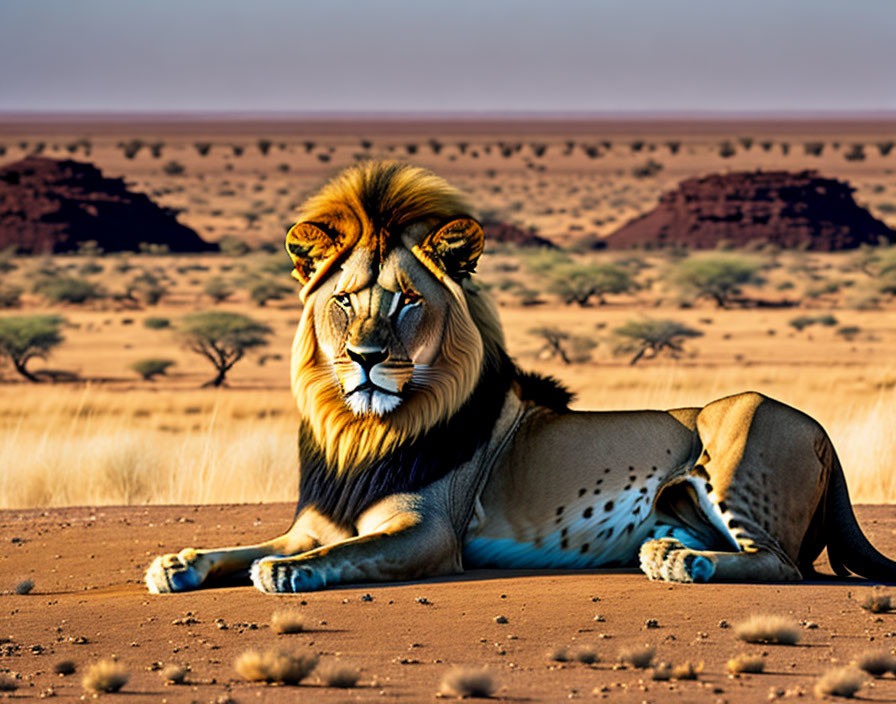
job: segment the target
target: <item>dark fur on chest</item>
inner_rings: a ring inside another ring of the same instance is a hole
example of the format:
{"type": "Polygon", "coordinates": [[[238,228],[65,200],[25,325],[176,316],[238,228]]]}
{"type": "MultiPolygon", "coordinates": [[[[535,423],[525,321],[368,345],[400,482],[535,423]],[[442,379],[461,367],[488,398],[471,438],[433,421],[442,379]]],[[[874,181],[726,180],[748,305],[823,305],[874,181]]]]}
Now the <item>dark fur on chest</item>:
{"type": "MultiPolygon", "coordinates": [[[[533,377],[520,375],[512,361],[502,353],[500,358],[486,368],[474,392],[453,418],[432,428],[425,434],[386,457],[342,473],[329,465],[308,424],[303,421],[299,428],[300,493],[296,516],[305,508],[311,506],[337,524],[351,530],[362,513],[376,502],[392,494],[418,491],[443,477],[456,467],[470,459],[479,448],[488,443],[511,384],[522,379],[530,382],[533,377]]],[[[556,388],[552,381],[544,382],[544,388],[556,388]]]]}

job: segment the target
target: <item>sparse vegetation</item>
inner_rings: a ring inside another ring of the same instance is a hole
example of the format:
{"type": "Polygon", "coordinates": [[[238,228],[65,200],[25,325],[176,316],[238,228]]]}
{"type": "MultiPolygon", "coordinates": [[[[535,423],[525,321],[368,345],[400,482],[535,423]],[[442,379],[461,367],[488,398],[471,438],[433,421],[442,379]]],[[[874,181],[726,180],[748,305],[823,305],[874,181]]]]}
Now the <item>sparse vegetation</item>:
{"type": "Polygon", "coordinates": [[[187,668],[182,665],[173,663],[164,667],[160,672],[162,679],[168,684],[180,685],[185,683],[186,677],[188,672],[187,668]]]}
{"type": "Polygon", "coordinates": [[[170,160],[162,168],[164,173],[169,176],[176,176],[183,175],[186,170],[186,166],[175,160],[170,160]]]}
{"type": "Polygon", "coordinates": [[[17,584],[14,590],[15,594],[20,595],[26,595],[30,593],[33,589],[35,585],[33,581],[28,579],[22,581],[17,584]]]}
{"type": "Polygon", "coordinates": [[[26,368],[28,364],[33,358],[46,358],[50,351],[64,341],[61,330],[65,320],[59,316],[51,315],[38,315],[36,316],[9,316],[0,318],[0,357],[8,358],[17,373],[33,383],[41,380],[26,368]]]}
{"type": "Polygon", "coordinates": [[[143,322],[144,327],[154,330],[165,329],[170,327],[170,319],[163,317],[146,317],[143,322]]]}
{"type": "Polygon", "coordinates": [[[303,614],[299,611],[294,609],[275,611],[271,617],[271,627],[274,632],[278,634],[292,634],[299,633],[305,630],[305,619],[303,614]]]}
{"type": "Polygon", "coordinates": [[[497,685],[493,676],[487,670],[461,667],[457,667],[452,669],[444,676],[438,694],[444,697],[469,698],[487,698],[492,696],[497,689],[497,685]]]}
{"type": "Polygon", "coordinates": [[[538,353],[539,357],[551,359],[557,357],[565,364],[581,363],[587,361],[590,357],[590,351],[598,344],[586,336],[574,335],[556,327],[546,326],[529,329],[530,334],[542,340],[544,344],[538,353]]]}
{"type": "Polygon", "coordinates": [[[881,613],[888,612],[892,610],[891,596],[880,588],[876,587],[865,594],[860,601],[861,608],[872,613],[881,613]]]}
{"type": "Polygon", "coordinates": [[[674,359],[684,352],[682,345],[685,339],[700,337],[703,333],[684,324],[673,320],[632,320],[614,330],[614,334],[628,341],[615,348],[618,353],[628,354],[634,351],[634,355],[629,364],[634,365],[647,354],[654,358],[667,350],[674,359]]]}
{"type": "Polygon", "coordinates": [[[670,278],[684,293],[698,297],[708,297],[714,300],[719,308],[725,308],[732,304],[734,297],[741,294],[742,288],[747,285],[758,285],[764,282],[759,273],[762,266],[760,261],[739,255],[719,255],[697,256],[681,260],[671,269],[670,278]]]}
{"type": "Polygon", "coordinates": [[[235,293],[236,289],[233,283],[221,277],[213,277],[206,282],[203,291],[208,296],[217,304],[222,302],[227,299],[235,293]]]}
{"type": "Polygon", "coordinates": [[[87,279],[57,275],[40,278],[36,281],[33,288],[34,292],[43,296],[52,303],[62,303],[79,304],[94,300],[105,298],[107,294],[101,285],[87,279]]]}
{"type": "Polygon", "coordinates": [[[645,646],[643,647],[635,647],[622,649],[619,654],[619,661],[636,669],[646,669],[650,667],[655,657],[655,648],[651,646],[645,646]]]}
{"type": "Polygon", "coordinates": [[[272,332],[268,326],[241,314],[229,312],[198,312],[184,316],[180,321],[178,327],[181,336],[187,348],[209,360],[217,371],[216,377],[203,385],[217,387],[225,385],[227,372],[250,350],[267,344],[267,338],[272,332]]]}
{"type": "Polygon", "coordinates": [[[63,660],[54,664],[53,669],[54,673],[61,676],[68,676],[74,674],[76,671],[76,666],[74,662],[70,660],[63,660]]]}
{"type": "Polygon", "coordinates": [[[788,618],[772,615],[754,615],[735,627],[736,636],[745,642],[784,645],[795,645],[800,639],[799,627],[788,618]]]}
{"type": "Polygon", "coordinates": [[[133,362],[129,368],[135,372],[143,379],[147,381],[152,381],[156,376],[165,375],[168,369],[176,363],[174,360],[161,358],[147,358],[133,362]]]}
{"type": "Polygon", "coordinates": [[[847,698],[852,698],[861,688],[865,681],[865,677],[861,670],[854,667],[840,667],[831,670],[824,674],[816,683],[814,687],[814,692],[817,697],[822,698],[832,696],[847,698]]]}
{"type": "Polygon", "coordinates": [[[82,680],[83,688],[93,694],[111,693],[119,691],[129,681],[129,674],[126,667],[113,659],[103,659],[89,666],[82,680]]]}
{"type": "Polygon", "coordinates": [[[889,672],[896,675],[896,657],[887,650],[875,650],[862,653],[853,660],[852,664],[861,670],[875,677],[880,677],[889,672]]]}
{"type": "Polygon", "coordinates": [[[742,653],[728,660],[727,664],[727,668],[730,674],[756,673],[760,673],[764,671],[765,663],[765,659],[763,656],[746,653],[742,653]]]}
{"type": "Polygon", "coordinates": [[[346,689],[355,687],[360,679],[360,673],[356,668],[338,661],[331,661],[322,665],[318,668],[317,673],[323,683],[329,687],[342,688],[346,689]]]}
{"type": "Polygon", "coordinates": [[[318,661],[318,655],[313,653],[295,654],[277,650],[269,650],[262,652],[254,650],[247,650],[238,657],[234,664],[235,669],[240,676],[249,681],[256,681],[289,685],[297,685],[313,671],[318,661]]]}

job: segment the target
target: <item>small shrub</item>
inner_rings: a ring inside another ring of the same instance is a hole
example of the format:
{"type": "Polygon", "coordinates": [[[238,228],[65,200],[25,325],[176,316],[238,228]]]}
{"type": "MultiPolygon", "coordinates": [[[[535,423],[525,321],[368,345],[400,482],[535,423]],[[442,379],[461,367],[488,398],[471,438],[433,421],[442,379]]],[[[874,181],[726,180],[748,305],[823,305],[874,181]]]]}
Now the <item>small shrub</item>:
{"type": "Polygon", "coordinates": [[[212,146],[211,142],[195,142],[194,146],[197,152],[200,156],[204,157],[208,155],[212,146]]]}
{"type": "Polygon", "coordinates": [[[804,150],[807,155],[819,157],[822,154],[825,144],[824,142],[806,142],[804,145],[804,150]]]}
{"type": "Polygon", "coordinates": [[[30,593],[33,589],[35,585],[33,581],[29,579],[26,579],[16,585],[15,590],[16,595],[26,595],[30,593]]]}
{"type": "Polygon", "coordinates": [[[722,158],[728,158],[733,157],[736,153],[736,149],[731,141],[725,140],[720,144],[719,151],[719,156],[722,158]]]}
{"type": "Polygon", "coordinates": [[[644,164],[637,166],[632,169],[632,176],[635,178],[648,178],[653,176],[662,171],[664,167],[662,163],[650,158],[644,164]]]}
{"type": "Polygon", "coordinates": [[[318,675],[323,682],[330,687],[343,688],[352,688],[356,686],[360,678],[360,672],[355,668],[337,661],[332,661],[318,668],[318,675]]]}
{"type": "Polygon", "coordinates": [[[261,154],[266,156],[269,152],[272,145],[273,144],[271,140],[266,138],[260,138],[257,142],[257,146],[261,154]]]}
{"type": "Polygon", "coordinates": [[[884,157],[888,155],[896,144],[893,140],[888,140],[886,141],[878,142],[876,145],[878,149],[881,156],[884,157]]]}
{"type": "Polygon", "coordinates": [[[879,588],[875,588],[865,595],[860,603],[861,608],[872,613],[882,613],[890,611],[892,608],[890,595],[885,593],[879,588]]]}
{"type": "Polygon", "coordinates": [[[857,143],[852,145],[848,151],[844,153],[844,158],[849,161],[863,161],[865,158],[864,145],[857,143]]]}
{"type": "Polygon", "coordinates": [[[220,277],[214,277],[209,279],[204,287],[205,294],[212,298],[215,303],[222,302],[231,296],[236,290],[232,283],[220,277]]]}
{"type": "Polygon", "coordinates": [[[672,677],[673,667],[670,663],[662,662],[654,666],[651,672],[651,678],[655,681],[669,681],[672,677]]]}
{"type": "Polygon", "coordinates": [[[130,160],[135,158],[144,145],[143,140],[134,138],[126,142],[122,142],[118,145],[122,150],[125,157],[130,160]]]}
{"type": "Polygon", "coordinates": [[[549,660],[556,662],[568,662],[572,659],[567,647],[563,646],[558,646],[548,651],[547,656],[549,660]]]}
{"type": "Polygon", "coordinates": [[[252,286],[250,290],[250,296],[251,300],[261,307],[265,306],[268,301],[273,300],[279,300],[292,290],[289,286],[273,281],[261,281],[252,286]]]}
{"type": "Polygon", "coordinates": [[[170,319],[163,317],[146,317],[143,322],[144,327],[154,330],[164,329],[170,327],[171,324],[170,319]]]}
{"type": "Polygon", "coordinates": [[[237,237],[228,234],[219,241],[220,253],[226,256],[241,256],[247,254],[250,250],[249,245],[243,240],[237,237]]]}
{"type": "Polygon", "coordinates": [[[0,692],[11,692],[16,691],[19,687],[18,683],[11,677],[4,674],[0,674],[0,692]]]}
{"type": "Polygon", "coordinates": [[[701,337],[703,333],[675,320],[632,320],[614,330],[614,334],[627,340],[617,348],[615,352],[628,354],[635,352],[629,363],[634,366],[648,351],[655,357],[667,350],[674,359],[682,352],[685,339],[701,337]]]}
{"type": "Polygon", "coordinates": [[[735,627],[736,636],[745,642],[756,643],[790,645],[796,644],[800,638],[799,627],[788,618],[771,615],[754,615],[735,627]]]}
{"type": "Polygon", "coordinates": [[[0,308],[11,308],[18,307],[21,302],[20,298],[23,291],[22,287],[11,285],[12,286],[0,285],[0,308]]]}
{"type": "Polygon", "coordinates": [[[670,675],[673,680],[694,680],[698,679],[699,675],[702,671],[703,667],[703,663],[695,664],[691,662],[686,662],[686,663],[679,665],[673,667],[670,675]]]}
{"type": "Polygon", "coordinates": [[[861,670],[850,666],[832,669],[823,675],[816,683],[814,687],[814,694],[820,698],[831,696],[850,698],[863,686],[865,678],[861,670]]]}
{"type": "Polygon", "coordinates": [[[291,634],[303,632],[305,628],[305,619],[302,613],[294,609],[275,611],[271,617],[271,626],[273,631],[278,634],[291,634]]]}
{"type": "Polygon", "coordinates": [[[742,286],[762,284],[763,280],[759,273],[762,267],[762,261],[737,255],[724,254],[695,257],[679,261],[671,270],[669,275],[672,282],[684,292],[700,297],[711,297],[721,309],[728,306],[736,295],[740,294],[742,286]]]}
{"type": "Polygon", "coordinates": [[[111,659],[103,659],[89,667],[82,681],[83,687],[89,692],[95,694],[117,692],[129,681],[129,674],[126,668],[121,664],[111,659]]]}
{"type": "Polygon", "coordinates": [[[247,650],[238,657],[234,664],[235,669],[240,676],[249,681],[258,681],[283,684],[296,685],[308,676],[316,667],[318,660],[318,656],[312,653],[304,654],[291,654],[276,650],[261,651],[247,650]]]}
{"type": "Polygon", "coordinates": [[[765,663],[765,659],[760,655],[754,655],[746,653],[742,653],[730,659],[727,663],[727,668],[730,674],[753,673],[760,673],[764,671],[765,663]]]}
{"type": "Polygon", "coordinates": [[[169,176],[176,176],[184,174],[186,170],[186,166],[175,160],[171,160],[162,167],[163,172],[169,176]]]}
{"type": "Polygon", "coordinates": [[[889,672],[896,674],[896,658],[889,652],[885,650],[878,651],[868,651],[859,655],[851,664],[875,677],[879,677],[889,672]]]}
{"type": "Polygon", "coordinates": [[[590,665],[599,662],[600,659],[594,647],[584,646],[576,650],[575,655],[575,659],[579,662],[590,665]]]}
{"type": "Polygon", "coordinates": [[[80,304],[92,300],[105,298],[107,294],[102,286],[88,280],[72,277],[58,276],[40,278],[34,285],[34,292],[42,295],[53,303],[65,303],[80,304]]]}
{"type": "Polygon", "coordinates": [[[74,662],[70,660],[62,660],[53,665],[53,672],[58,675],[63,676],[68,676],[76,672],[76,666],[74,662]]]}
{"type": "Polygon", "coordinates": [[[645,646],[640,648],[636,647],[632,648],[626,648],[620,651],[619,656],[619,661],[638,669],[645,669],[650,667],[655,655],[655,648],[651,646],[645,646]]]}
{"type": "Polygon", "coordinates": [[[166,683],[179,685],[185,683],[186,676],[188,671],[186,667],[178,664],[169,664],[162,669],[160,673],[161,676],[166,683]]]}
{"type": "Polygon", "coordinates": [[[496,682],[490,673],[485,670],[458,667],[449,671],[442,680],[439,692],[440,696],[463,698],[490,698],[497,688],[496,682]]]}
{"type": "Polygon", "coordinates": [[[861,332],[861,328],[858,326],[842,326],[834,333],[843,337],[846,341],[851,341],[861,332]]]}
{"type": "Polygon", "coordinates": [[[157,376],[166,374],[168,368],[175,365],[175,361],[170,359],[154,358],[147,358],[132,363],[129,368],[141,376],[144,380],[151,381],[157,376]]]}

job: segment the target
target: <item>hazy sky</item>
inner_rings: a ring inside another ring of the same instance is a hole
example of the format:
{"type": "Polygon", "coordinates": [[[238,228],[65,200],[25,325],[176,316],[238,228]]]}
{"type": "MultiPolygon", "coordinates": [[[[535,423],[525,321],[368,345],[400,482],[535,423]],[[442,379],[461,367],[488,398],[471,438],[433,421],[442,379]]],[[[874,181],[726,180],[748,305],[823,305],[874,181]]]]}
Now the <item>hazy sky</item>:
{"type": "Polygon", "coordinates": [[[896,0],[241,0],[0,0],[0,111],[51,110],[92,111],[483,111],[896,110],[896,0]]]}

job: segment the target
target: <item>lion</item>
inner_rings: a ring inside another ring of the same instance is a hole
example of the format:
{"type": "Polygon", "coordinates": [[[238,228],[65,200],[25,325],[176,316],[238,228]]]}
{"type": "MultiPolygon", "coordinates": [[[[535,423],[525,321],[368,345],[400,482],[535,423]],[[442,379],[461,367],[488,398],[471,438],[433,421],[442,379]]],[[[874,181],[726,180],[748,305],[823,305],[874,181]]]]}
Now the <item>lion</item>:
{"type": "Polygon", "coordinates": [[[808,415],[759,393],[748,392],[716,400],[703,407],[627,412],[570,411],[571,395],[552,379],[522,372],[508,355],[495,306],[473,275],[484,246],[484,232],[461,193],[437,176],[413,165],[374,161],[349,167],[307,201],[285,241],[304,306],[291,353],[292,389],[299,413],[300,485],[295,518],[287,533],[261,544],[217,549],[190,548],[156,558],[146,572],[145,582],[152,593],[188,591],[248,571],[255,588],[268,593],[303,592],[347,583],[397,581],[459,573],[465,568],[589,568],[638,565],[650,579],[680,582],[801,580],[813,575],[813,563],[825,546],[834,572],[883,581],[896,579],[896,564],[879,553],[863,535],[852,510],[842,469],[826,431],[808,415]]]}

